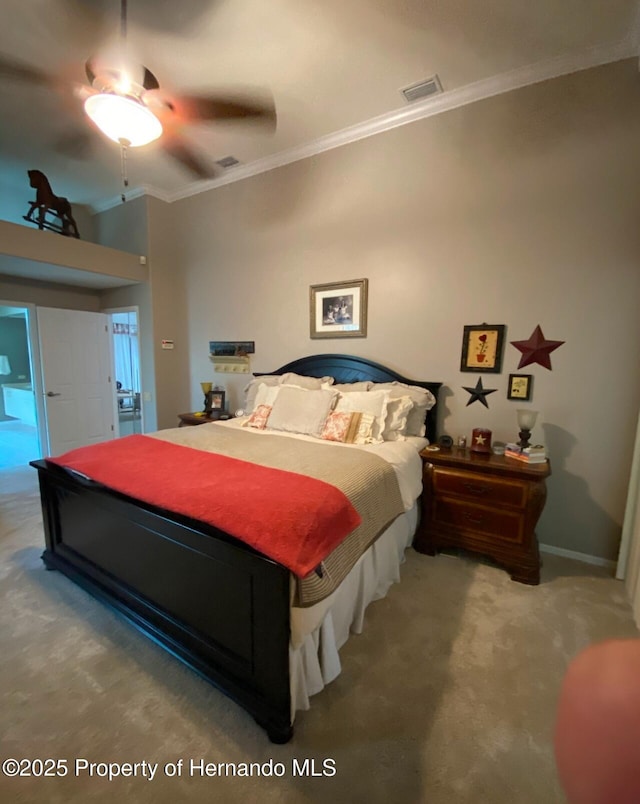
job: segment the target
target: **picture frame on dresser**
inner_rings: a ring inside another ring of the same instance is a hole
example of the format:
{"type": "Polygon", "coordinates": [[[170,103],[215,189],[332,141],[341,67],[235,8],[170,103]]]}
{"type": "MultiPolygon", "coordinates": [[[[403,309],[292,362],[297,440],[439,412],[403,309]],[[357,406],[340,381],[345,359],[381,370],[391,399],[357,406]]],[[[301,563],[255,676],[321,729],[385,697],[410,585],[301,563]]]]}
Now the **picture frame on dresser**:
{"type": "Polygon", "coordinates": [[[215,390],[215,388],[212,392],[211,401],[211,409],[220,411],[225,409],[225,398],[226,392],[223,390],[215,390]]]}
{"type": "Polygon", "coordinates": [[[484,323],[480,325],[464,325],[460,372],[469,372],[501,373],[502,368],[502,358],[506,327],[505,325],[491,325],[484,323]]]}
{"type": "Polygon", "coordinates": [[[368,279],[358,279],[310,286],[310,335],[311,339],[358,337],[366,337],[367,329],[368,279]]]}

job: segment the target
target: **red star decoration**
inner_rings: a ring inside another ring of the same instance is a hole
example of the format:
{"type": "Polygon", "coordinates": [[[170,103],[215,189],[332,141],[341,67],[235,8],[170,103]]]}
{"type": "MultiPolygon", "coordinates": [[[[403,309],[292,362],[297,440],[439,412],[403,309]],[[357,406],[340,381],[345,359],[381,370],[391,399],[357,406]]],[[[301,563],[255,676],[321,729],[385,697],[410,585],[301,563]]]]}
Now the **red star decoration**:
{"type": "Polygon", "coordinates": [[[565,341],[558,341],[546,340],[539,324],[527,341],[512,341],[511,344],[517,348],[522,354],[518,367],[518,369],[533,363],[537,363],[546,368],[552,370],[550,358],[550,353],[562,345],[565,341]]]}

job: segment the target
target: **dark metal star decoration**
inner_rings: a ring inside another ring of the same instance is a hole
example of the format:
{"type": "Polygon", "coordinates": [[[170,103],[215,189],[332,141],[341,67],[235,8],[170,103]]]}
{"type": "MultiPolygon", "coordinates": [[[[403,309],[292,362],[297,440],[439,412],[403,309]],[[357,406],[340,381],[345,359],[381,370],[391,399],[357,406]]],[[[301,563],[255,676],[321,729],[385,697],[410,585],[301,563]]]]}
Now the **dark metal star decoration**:
{"type": "Polygon", "coordinates": [[[484,389],[482,383],[482,378],[479,378],[476,384],[475,388],[471,387],[463,387],[466,391],[470,393],[471,395],[467,403],[467,407],[476,401],[480,401],[485,407],[489,408],[486,398],[487,395],[496,391],[498,389],[484,389]]]}
{"type": "Polygon", "coordinates": [[[517,348],[522,354],[518,367],[518,369],[533,363],[537,363],[546,368],[552,370],[550,358],[550,353],[562,345],[565,341],[546,340],[539,325],[527,341],[512,341],[511,344],[517,348]]]}

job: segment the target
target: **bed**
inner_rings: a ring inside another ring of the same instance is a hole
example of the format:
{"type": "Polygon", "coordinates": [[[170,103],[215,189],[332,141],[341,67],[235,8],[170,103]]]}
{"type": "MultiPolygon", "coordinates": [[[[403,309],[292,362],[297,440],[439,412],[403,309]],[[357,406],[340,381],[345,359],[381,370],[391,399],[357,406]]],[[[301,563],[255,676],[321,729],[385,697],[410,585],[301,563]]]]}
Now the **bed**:
{"type": "MultiPolygon", "coordinates": [[[[337,651],[348,635],[351,619],[363,615],[355,611],[354,595],[362,597],[362,583],[369,587],[367,601],[383,594],[394,578],[377,578],[375,550],[396,554],[396,564],[414,532],[419,514],[419,501],[389,526],[366,550],[333,592],[308,607],[297,601],[292,572],[284,564],[206,522],[130,496],[43,459],[31,463],[38,470],[46,547],[42,557],[47,569],[58,570],[125,618],[247,710],[275,744],[291,740],[296,708],[306,708],[305,701],[336,674],[337,651]],[[342,631],[343,636],[333,636],[334,666],[316,681],[305,678],[301,667],[309,665],[310,653],[318,649],[323,627],[325,644],[328,630],[342,631]],[[329,621],[333,610],[337,622],[329,621]]],[[[301,358],[265,375],[275,377],[294,374],[312,378],[333,377],[335,384],[373,383],[398,383],[428,390],[436,402],[440,383],[412,380],[365,358],[327,354],[301,358]]],[[[437,404],[426,414],[426,440],[436,440],[437,404]]],[[[226,427],[224,422],[183,429],[194,432],[226,427]]],[[[321,584],[323,563],[308,577],[321,584]]],[[[160,431],[159,437],[170,438],[172,431],[160,431]]]]}

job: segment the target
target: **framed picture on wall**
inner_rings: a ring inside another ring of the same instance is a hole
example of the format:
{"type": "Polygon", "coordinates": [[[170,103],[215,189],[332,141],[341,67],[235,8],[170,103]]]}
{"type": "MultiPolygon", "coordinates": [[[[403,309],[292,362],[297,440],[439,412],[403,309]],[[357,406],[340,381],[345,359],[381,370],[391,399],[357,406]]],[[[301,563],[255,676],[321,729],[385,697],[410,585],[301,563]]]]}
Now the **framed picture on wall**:
{"type": "Polygon", "coordinates": [[[367,337],[367,311],[368,279],[360,279],[310,286],[310,335],[312,339],[326,338],[367,337]]]}
{"type": "Polygon", "coordinates": [[[532,383],[533,379],[532,375],[524,374],[510,374],[508,386],[507,398],[522,401],[530,401],[532,396],[532,383]]]}
{"type": "Polygon", "coordinates": [[[485,323],[480,325],[469,325],[464,328],[460,371],[465,372],[476,372],[501,373],[502,355],[506,325],[490,325],[485,323]]]}

